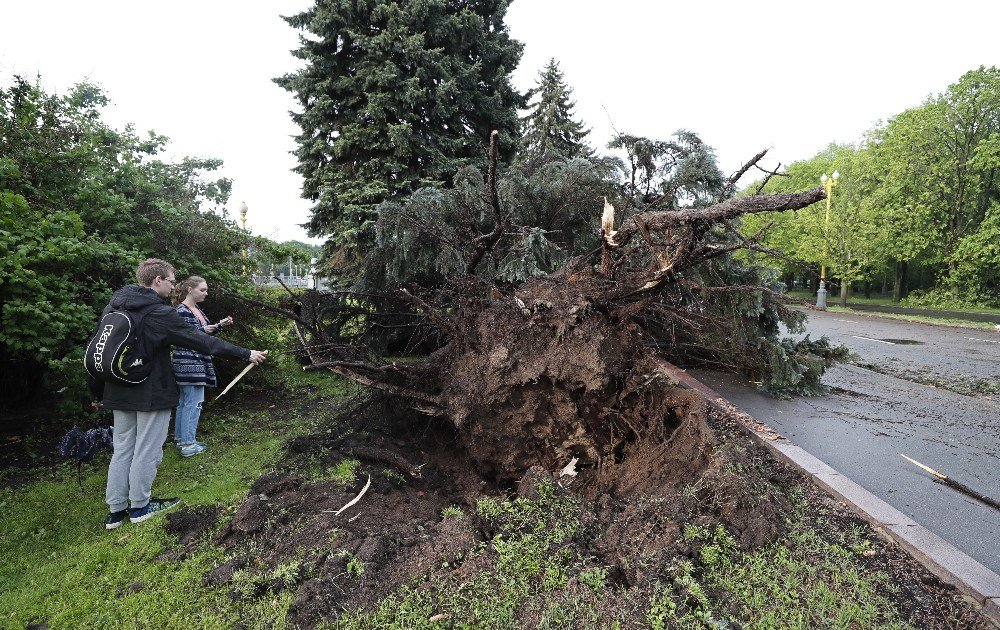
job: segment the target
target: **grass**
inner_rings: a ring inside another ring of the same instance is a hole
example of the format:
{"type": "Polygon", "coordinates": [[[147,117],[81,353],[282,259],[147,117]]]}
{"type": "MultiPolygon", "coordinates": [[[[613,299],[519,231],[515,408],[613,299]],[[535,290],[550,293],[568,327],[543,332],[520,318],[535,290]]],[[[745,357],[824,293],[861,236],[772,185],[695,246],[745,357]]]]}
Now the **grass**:
{"type": "MultiPolygon", "coordinates": [[[[437,619],[457,628],[511,628],[528,620],[536,628],[625,626],[640,618],[653,628],[725,626],[731,618],[748,627],[904,627],[887,595],[895,588],[884,574],[867,571],[861,559],[874,550],[858,531],[841,532],[839,539],[824,538],[801,512],[793,515],[786,537],[762,549],[742,552],[726,529],[689,526],[682,533],[695,555],[675,562],[657,586],[626,594],[621,585],[609,581],[610,568],[593,556],[594,524],[587,504],[549,482],[537,484],[535,498],[484,497],[469,514],[455,505],[442,508],[441,519],[474,520],[489,538],[467,549],[447,549],[434,559],[435,569],[416,577],[368,611],[346,611],[336,628],[439,627],[437,619]],[[450,570],[462,562],[462,573],[450,570]]],[[[344,554],[347,576],[359,582],[369,579],[370,567],[338,546],[335,531],[324,549],[307,549],[273,567],[247,567],[236,572],[228,586],[208,587],[204,575],[228,557],[208,540],[179,560],[166,559],[165,551],[178,551],[174,540],[164,531],[164,517],[108,532],[103,529],[106,456],[87,466],[81,493],[74,466],[66,465],[29,485],[0,491],[0,627],[21,627],[42,622],[49,628],[228,628],[283,628],[309,553],[344,554]],[[289,588],[269,589],[276,582],[289,588]],[[230,590],[246,596],[230,598],[230,590]]],[[[154,488],[159,496],[181,495],[187,505],[215,505],[223,508],[223,523],[240,506],[253,480],[276,465],[286,439],[315,431],[321,419],[290,412],[290,401],[277,401],[264,409],[219,411],[206,418],[210,448],[208,455],[186,459],[168,448],[154,488]]],[[[286,377],[291,388],[316,381],[311,397],[339,396],[342,388],[325,375],[320,379],[300,372],[286,377]]],[[[355,477],[358,463],[349,459],[309,474],[347,482],[355,477]]]]}
{"type": "MultiPolygon", "coordinates": [[[[208,543],[182,561],[168,562],[157,557],[173,543],[163,527],[163,516],[139,525],[128,524],[109,532],[102,525],[107,512],[103,494],[109,455],[105,454],[83,467],[82,488],[78,484],[75,465],[66,464],[20,488],[0,490],[0,627],[19,627],[44,622],[48,628],[151,628],[174,627],[209,628],[229,627],[241,621],[252,627],[281,627],[292,595],[284,594],[247,603],[231,601],[224,589],[206,588],[203,575],[222,559],[222,552],[208,543]]],[[[227,411],[207,414],[204,426],[211,431],[207,455],[182,459],[175,449],[167,448],[153,490],[159,496],[181,496],[186,505],[215,504],[231,514],[243,500],[251,483],[274,464],[286,439],[315,429],[315,421],[287,411],[292,402],[285,401],[279,414],[269,408],[255,411],[227,411]]],[[[338,390],[327,375],[325,388],[318,395],[334,395],[338,390]]]]}
{"type": "Polygon", "coordinates": [[[818,627],[903,628],[907,625],[895,615],[892,604],[883,593],[892,593],[897,589],[885,573],[865,571],[858,558],[871,550],[861,539],[853,538],[836,543],[825,540],[799,516],[793,523],[786,539],[763,549],[747,553],[739,551],[733,538],[722,527],[711,531],[689,527],[685,532],[685,539],[700,542],[698,570],[692,565],[678,567],[679,577],[687,582],[725,593],[720,599],[739,610],[739,619],[755,627],[810,628],[818,627]]]}
{"type": "MultiPolygon", "coordinates": [[[[802,514],[794,515],[786,537],[760,549],[744,553],[724,527],[709,529],[688,525],[682,537],[696,549],[695,560],[677,560],[668,579],[657,584],[647,601],[629,602],[645,612],[645,620],[650,628],[730,627],[733,620],[747,627],[774,628],[906,628],[888,597],[898,588],[885,573],[867,571],[861,558],[874,553],[872,544],[857,529],[841,532],[839,541],[826,541],[802,514]]],[[[581,534],[583,505],[545,484],[538,500],[481,498],[475,513],[498,530],[490,542],[475,550],[467,561],[489,559],[481,564],[490,567],[464,583],[430,575],[423,576],[384,600],[374,612],[350,615],[341,619],[338,628],[435,628],[430,619],[447,619],[459,628],[512,628],[528,619],[539,628],[602,627],[631,623],[627,616],[609,621],[602,599],[623,594],[607,582],[608,569],[569,543],[581,534]]]]}
{"type": "MultiPolygon", "coordinates": [[[[848,309],[852,305],[864,305],[935,310],[942,310],[982,314],[1000,314],[1000,308],[960,308],[948,305],[940,306],[915,306],[908,304],[904,301],[900,303],[894,302],[891,297],[875,297],[867,298],[853,294],[848,297],[848,309]]],[[[816,300],[816,292],[802,290],[796,290],[786,292],[791,297],[812,302],[816,300]]],[[[827,302],[830,307],[839,304],[840,294],[827,293],[827,302]]]]}
{"type": "MultiPolygon", "coordinates": [[[[849,313],[856,315],[895,319],[940,325],[993,330],[997,325],[989,322],[979,322],[956,318],[943,317],[915,314],[903,314],[879,312],[861,311],[850,307],[853,305],[873,305],[909,308],[904,304],[897,304],[892,302],[891,298],[868,298],[850,297],[848,307],[840,307],[837,301],[838,297],[833,298],[828,296],[828,311],[833,312],[849,313]]],[[[1000,309],[965,309],[947,308],[941,310],[979,314],[983,313],[990,314],[1000,313],[1000,309]]],[[[815,294],[805,291],[799,290],[788,292],[789,297],[811,301],[815,300],[815,294]]]]}

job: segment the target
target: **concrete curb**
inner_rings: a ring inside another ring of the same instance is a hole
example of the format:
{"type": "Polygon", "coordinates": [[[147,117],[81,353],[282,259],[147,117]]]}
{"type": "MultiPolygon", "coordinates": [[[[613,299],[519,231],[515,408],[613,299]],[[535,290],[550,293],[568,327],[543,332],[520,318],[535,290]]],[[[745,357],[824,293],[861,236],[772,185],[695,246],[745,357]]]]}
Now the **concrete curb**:
{"type": "MultiPolygon", "coordinates": [[[[939,579],[954,586],[974,601],[994,624],[1000,626],[1000,576],[901,512],[806,451],[783,438],[765,424],[740,410],[751,421],[744,424],[749,432],[775,456],[799,470],[824,490],[845,504],[885,535],[896,542],[939,579]]],[[[696,391],[712,403],[721,402],[733,408],[738,408],[712,389],[677,367],[665,363],[662,370],[680,385],[696,391]]]]}

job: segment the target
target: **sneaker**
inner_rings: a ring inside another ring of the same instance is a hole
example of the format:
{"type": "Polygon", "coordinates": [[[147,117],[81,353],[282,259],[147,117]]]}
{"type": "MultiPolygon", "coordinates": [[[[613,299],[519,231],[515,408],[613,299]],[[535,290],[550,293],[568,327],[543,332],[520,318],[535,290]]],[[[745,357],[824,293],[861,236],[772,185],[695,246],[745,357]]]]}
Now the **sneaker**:
{"type": "Polygon", "coordinates": [[[180,453],[182,457],[190,457],[203,452],[208,448],[196,442],[195,443],[179,446],[180,453]]]}
{"type": "Polygon", "coordinates": [[[105,524],[106,529],[109,530],[115,529],[120,526],[128,515],[128,509],[110,513],[107,518],[105,524]]]}
{"type": "Polygon", "coordinates": [[[152,498],[147,505],[141,508],[134,508],[129,511],[129,518],[132,523],[139,523],[148,519],[158,513],[166,511],[178,505],[181,499],[177,498],[168,498],[162,499],[152,498]]]}

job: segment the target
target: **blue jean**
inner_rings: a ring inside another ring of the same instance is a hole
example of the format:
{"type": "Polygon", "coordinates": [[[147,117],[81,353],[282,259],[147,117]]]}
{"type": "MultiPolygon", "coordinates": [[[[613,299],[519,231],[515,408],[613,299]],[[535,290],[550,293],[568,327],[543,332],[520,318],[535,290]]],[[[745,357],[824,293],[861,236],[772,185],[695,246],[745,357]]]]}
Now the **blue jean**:
{"type": "Polygon", "coordinates": [[[195,442],[197,429],[205,394],[205,385],[179,385],[180,396],[175,416],[175,422],[174,439],[180,444],[191,444],[195,442]]]}

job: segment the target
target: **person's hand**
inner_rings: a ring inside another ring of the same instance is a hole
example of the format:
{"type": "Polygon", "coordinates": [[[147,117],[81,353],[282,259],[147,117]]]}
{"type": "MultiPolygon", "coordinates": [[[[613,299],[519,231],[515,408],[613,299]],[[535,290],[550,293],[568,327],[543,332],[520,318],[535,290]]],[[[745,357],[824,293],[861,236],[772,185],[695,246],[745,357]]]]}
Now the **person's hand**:
{"type": "Polygon", "coordinates": [[[260,365],[265,361],[267,357],[268,351],[260,351],[252,350],[250,356],[249,360],[255,365],[260,365]]]}
{"type": "Polygon", "coordinates": [[[233,325],[233,319],[231,316],[227,316],[227,317],[219,321],[219,326],[224,327],[233,325]]]}
{"type": "Polygon", "coordinates": [[[204,326],[204,332],[208,334],[212,334],[216,332],[216,331],[219,327],[219,325],[213,324],[209,324],[204,326]]]}

